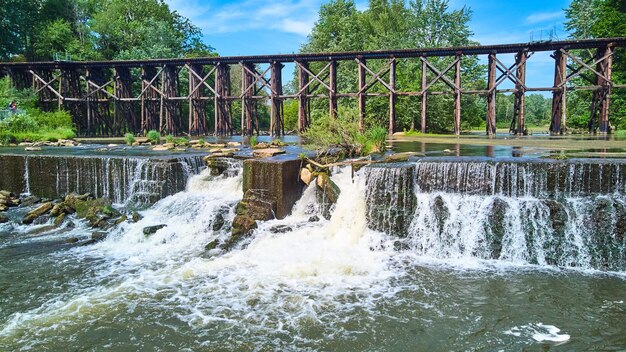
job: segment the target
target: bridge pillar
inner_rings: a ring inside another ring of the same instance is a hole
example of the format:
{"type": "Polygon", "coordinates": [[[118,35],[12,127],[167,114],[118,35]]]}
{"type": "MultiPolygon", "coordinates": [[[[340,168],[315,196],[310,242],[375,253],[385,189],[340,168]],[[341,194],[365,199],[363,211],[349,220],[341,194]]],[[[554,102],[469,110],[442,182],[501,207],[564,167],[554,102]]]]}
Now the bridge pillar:
{"type": "Polygon", "coordinates": [[[84,100],[87,112],[87,119],[89,127],[89,135],[103,135],[107,136],[120,135],[124,121],[111,121],[109,102],[109,98],[106,88],[113,80],[109,81],[104,68],[90,68],[85,71],[85,89],[86,95],[84,100]]]}
{"type": "Polygon", "coordinates": [[[555,61],[554,82],[552,104],[552,114],[550,128],[550,134],[561,134],[566,131],[566,87],[565,85],[567,77],[567,56],[562,51],[558,50],[552,55],[555,61]]]}
{"type": "Polygon", "coordinates": [[[309,65],[307,61],[299,63],[297,70],[298,74],[298,92],[299,90],[298,99],[298,131],[302,132],[307,129],[310,123],[310,119],[309,102],[308,98],[309,90],[308,83],[309,85],[309,75],[307,71],[305,71],[309,69],[309,65]]]}
{"type": "Polygon", "coordinates": [[[17,90],[21,90],[31,88],[32,83],[28,73],[27,69],[23,68],[16,68],[12,67],[7,70],[8,74],[11,79],[13,85],[17,90]]]}
{"type": "Polygon", "coordinates": [[[161,116],[160,126],[165,133],[176,135],[181,132],[184,128],[181,117],[181,105],[179,100],[177,99],[180,91],[179,78],[179,71],[178,67],[171,65],[165,65],[163,71],[163,79],[162,84],[163,100],[164,112],[161,116]]]}
{"type": "Polygon", "coordinates": [[[283,107],[283,102],[281,97],[283,93],[282,88],[282,68],[285,66],[281,63],[275,61],[271,63],[271,76],[270,85],[271,95],[270,118],[270,136],[280,136],[284,134],[283,107]]]}
{"type": "Polygon", "coordinates": [[[488,56],[488,76],[487,99],[487,109],[486,130],[486,134],[490,136],[496,134],[496,62],[496,54],[491,52],[488,56]]]}
{"type": "Polygon", "coordinates": [[[52,111],[55,107],[58,109],[61,103],[57,92],[53,85],[58,78],[54,78],[53,69],[41,68],[43,69],[32,70],[30,71],[32,75],[32,87],[38,95],[38,104],[46,111],[52,111]]]}
{"type": "Polygon", "coordinates": [[[589,124],[589,128],[590,132],[595,132],[597,127],[600,133],[611,133],[609,121],[610,96],[612,85],[612,59],[613,50],[611,45],[602,48],[598,48],[596,54],[596,60],[599,60],[596,65],[595,85],[597,87],[594,91],[593,96],[591,116],[589,124]],[[594,125],[597,118],[598,126],[594,125]]]}
{"type": "Polygon", "coordinates": [[[242,114],[241,125],[242,135],[247,136],[245,135],[251,136],[254,132],[254,122],[256,119],[256,112],[254,108],[254,104],[253,97],[256,91],[256,82],[251,72],[256,72],[256,69],[254,65],[250,63],[242,63],[242,114]]]}
{"type": "Polygon", "coordinates": [[[89,135],[93,133],[93,124],[85,110],[86,106],[83,103],[85,100],[80,82],[80,71],[76,68],[68,66],[61,68],[61,74],[59,92],[63,99],[63,105],[73,118],[75,124],[79,135],[89,135]]]}
{"type": "Polygon", "coordinates": [[[366,100],[365,92],[366,78],[366,72],[365,68],[366,62],[362,57],[357,58],[358,68],[358,88],[359,90],[357,94],[358,98],[359,120],[358,122],[360,131],[363,131],[365,127],[365,122],[366,100]]]}
{"type": "Polygon", "coordinates": [[[232,125],[230,109],[230,102],[228,99],[231,93],[230,66],[223,63],[218,63],[216,67],[215,86],[215,127],[214,134],[217,136],[228,136],[232,134],[232,125]]]}
{"type": "Polygon", "coordinates": [[[337,114],[338,107],[337,98],[337,63],[335,60],[331,60],[329,70],[329,84],[330,88],[329,95],[329,113],[331,118],[336,118],[337,114]]]}
{"type": "Polygon", "coordinates": [[[422,60],[422,69],[421,92],[421,133],[426,133],[426,123],[427,91],[426,93],[427,85],[427,65],[425,60],[422,60]]]}
{"type": "Polygon", "coordinates": [[[516,55],[516,77],[515,92],[514,113],[510,128],[510,132],[518,135],[527,134],[525,127],[525,92],[526,88],[525,84],[526,70],[526,63],[528,56],[527,51],[523,50],[516,55]]]}
{"type": "Polygon", "coordinates": [[[460,127],[461,105],[461,58],[459,54],[456,57],[455,71],[454,92],[454,135],[460,135],[461,130],[460,127]]]}
{"type": "Polygon", "coordinates": [[[116,98],[114,105],[114,119],[117,121],[122,121],[126,125],[124,129],[132,132],[133,133],[138,133],[141,129],[140,123],[137,119],[137,115],[135,109],[134,99],[132,95],[132,78],[131,69],[128,67],[114,67],[114,93],[116,98]]]}
{"type": "Polygon", "coordinates": [[[162,94],[157,88],[162,73],[152,66],[142,66],[142,72],[141,76],[142,82],[141,107],[141,130],[145,132],[152,130],[160,131],[159,119],[162,102],[160,95],[162,94]]]}
{"type": "Polygon", "coordinates": [[[396,72],[396,62],[395,58],[390,61],[390,70],[389,77],[390,83],[389,85],[391,89],[389,93],[389,127],[388,132],[391,136],[395,132],[396,120],[396,111],[395,107],[396,103],[395,80],[396,72]]]}
{"type": "Polygon", "coordinates": [[[188,66],[189,88],[188,102],[189,108],[188,131],[189,135],[202,135],[207,133],[205,107],[206,109],[206,100],[201,99],[206,91],[205,86],[205,80],[209,77],[205,77],[205,74],[203,66],[198,64],[192,64],[188,66]]]}

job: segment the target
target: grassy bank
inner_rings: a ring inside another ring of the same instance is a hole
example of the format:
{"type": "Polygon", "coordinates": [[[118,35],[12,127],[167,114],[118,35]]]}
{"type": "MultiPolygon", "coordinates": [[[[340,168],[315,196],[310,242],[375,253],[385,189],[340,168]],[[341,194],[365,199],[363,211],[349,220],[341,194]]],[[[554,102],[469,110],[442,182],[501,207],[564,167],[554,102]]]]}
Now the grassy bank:
{"type": "Polygon", "coordinates": [[[37,95],[30,89],[18,91],[13,88],[9,79],[4,77],[0,82],[0,107],[4,109],[8,106],[10,102],[15,101],[19,109],[16,113],[10,112],[3,115],[8,116],[0,120],[0,144],[4,145],[26,141],[34,142],[39,141],[54,141],[71,138],[75,137],[75,129],[70,115],[65,111],[43,112],[37,106],[37,95]]]}

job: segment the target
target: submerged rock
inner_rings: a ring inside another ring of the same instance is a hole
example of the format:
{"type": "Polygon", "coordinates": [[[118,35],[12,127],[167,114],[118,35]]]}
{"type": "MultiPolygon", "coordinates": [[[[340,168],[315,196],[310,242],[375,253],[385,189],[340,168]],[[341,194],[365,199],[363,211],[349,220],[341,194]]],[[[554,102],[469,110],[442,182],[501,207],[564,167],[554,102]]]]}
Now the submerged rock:
{"type": "Polygon", "coordinates": [[[293,228],[289,226],[285,225],[277,225],[272,227],[271,227],[269,231],[272,233],[278,234],[279,233],[285,233],[293,231],[293,228]]]}
{"type": "Polygon", "coordinates": [[[20,201],[20,207],[25,207],[33,205],[40,202],[41,200],[41,198],[34,196],[27,196],[20,201]]]}
{"type": "Polygon", "coordinates": [[[0,224],[3,223],[5,223],[9,221],[9,218],[4,214],[0,213],[0,224]]]}
{"type": "Polygon", "coordinates": [[[217,248],[219,245],[219,240],[215,239],[205,245],[205,250],[210,251],[217,248]]]}
{"type": "Polygon", "coordinates": [[[168,225],[164,224],[162,224],[158,225],[148,226],[143,228],[143,232],[144,236],[148,237],[154,234],[159,230],[166,227],[168,225]]]}

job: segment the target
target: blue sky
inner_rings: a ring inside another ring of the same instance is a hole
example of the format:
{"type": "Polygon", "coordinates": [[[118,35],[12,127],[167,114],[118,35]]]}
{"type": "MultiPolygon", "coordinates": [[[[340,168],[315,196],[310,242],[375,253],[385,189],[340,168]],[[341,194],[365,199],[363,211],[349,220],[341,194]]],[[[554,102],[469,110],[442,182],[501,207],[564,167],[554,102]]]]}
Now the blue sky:
{"type": "MultiPolygon", "coordinates": [[[[283,1],[261,0],[229,1],[205,0],[166,0],[170,7],[189,19],[202,30],[206,43],[214,47],[221,56],[290,53],[297,53],[317,19],[319,8],[325,0],[291,0],[283,1]]],[[[567,34],[562,26],[565,18],[563,9],[569,6],[570,0],[506,0],[449,0],[450,9],[458,9],[466,5],[473,11],[470,27],[474,33],[473,39],[483,44],[499,44],[528,42],[532,35],[535,40],[541,35],[545,38],[547,32],[554,29],[559,39],[567,39],[567,34]]],[[[552,85],[552,60],[547,53],[534,55],[529,61],[527,81],[529,86],[552,85]]],[[[364,10],[367,6],[367,1],[357,1],[357,7],[364,10]]],[[[505,56],[501,58],[506,62],[514,60],[505,56]]]]}

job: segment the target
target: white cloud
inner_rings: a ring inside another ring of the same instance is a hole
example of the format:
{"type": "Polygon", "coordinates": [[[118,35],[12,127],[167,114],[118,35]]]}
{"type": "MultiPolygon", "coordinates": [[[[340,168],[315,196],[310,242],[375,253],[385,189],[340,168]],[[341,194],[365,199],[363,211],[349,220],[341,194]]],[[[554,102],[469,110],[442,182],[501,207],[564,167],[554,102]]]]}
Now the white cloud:
{"type": "Polygon", "coordinates": [[[562,11],[556,11],[554,12],[545,12],[535,13],[528,16],[525,20],[526,24],[531,24],[540,23],[553,20],[559,19],[564,17],[564,12],[562,11]]]}
{"type": "Polygon", "coordinates": [[[305,36],[309,34],[317,17],[318,11],[322,0],[291,0],[287,1],[249,0],[236,3],[224,3],[217,0],[167,0],[170,8],[177,11],[182,15],[188,18],[206,34],[243,32],[258,29],[268,29],[305,36]]]}

